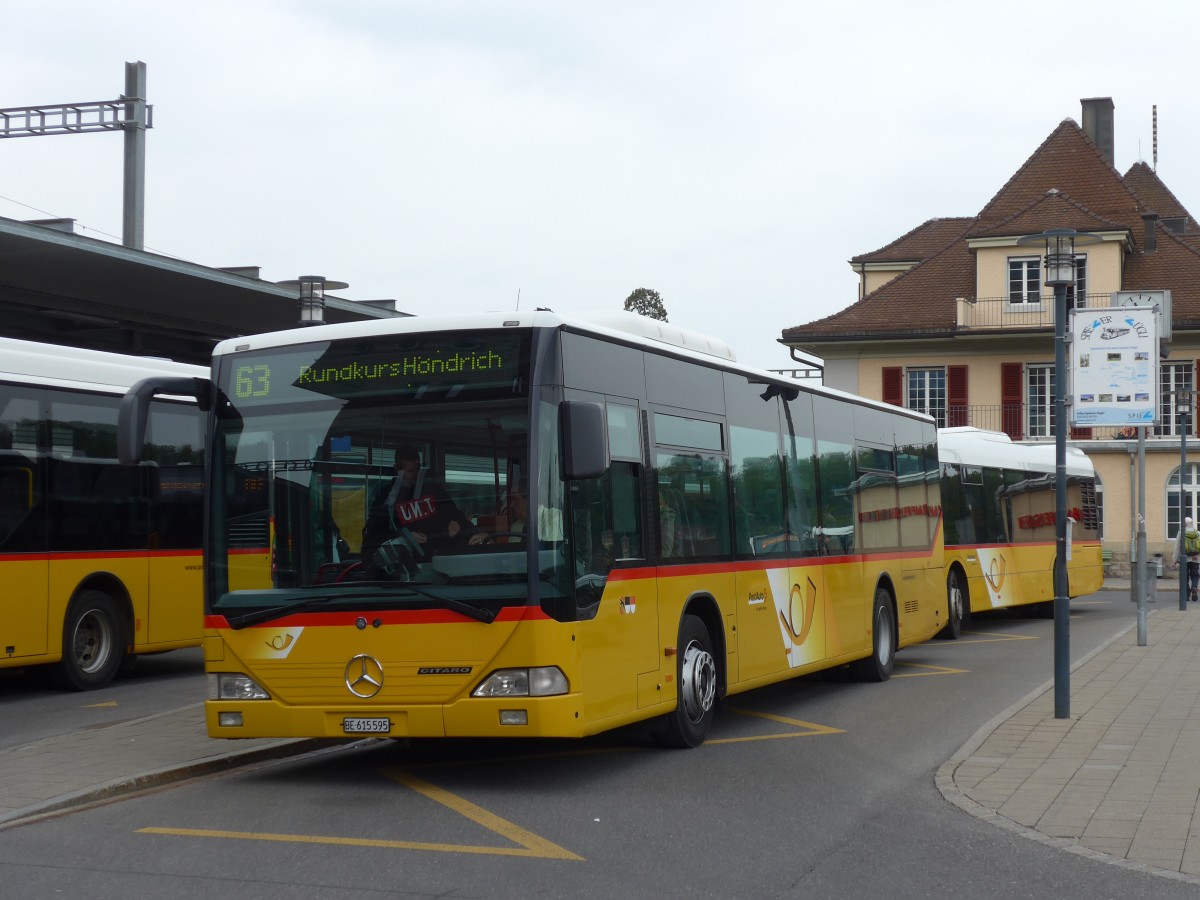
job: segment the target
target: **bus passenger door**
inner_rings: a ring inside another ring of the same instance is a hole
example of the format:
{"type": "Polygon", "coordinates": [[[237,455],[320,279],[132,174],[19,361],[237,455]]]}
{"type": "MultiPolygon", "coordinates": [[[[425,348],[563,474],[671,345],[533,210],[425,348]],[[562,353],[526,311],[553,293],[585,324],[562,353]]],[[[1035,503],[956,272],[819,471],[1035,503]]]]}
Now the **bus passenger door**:
{"type": "Polygon", "coordinates": [[[636,568],[627,571],[614,570],[608,579],[592,619],[579,622],[582,692],[587,720],[593,722],[631,713],[661,700],[657,686],[660,681],[660,664],[658,600],[654,569],[636,568]]]}
{"type": "MultiPolygon", "coordinates": [[[[606,476],[577,482],[571,485],[572,532],[580,642],[581,690],[589,723],[631,713],[660,701],[660,670],[663,659],[659,636],[658,587],[654,569],[646,565],[642,530],[641,497],[642,465],[615,457],[606,476]]],[[[637,450],[633,445],[625,455],[632,456],[637,450]]],[[[610,420],[610,444],[614,429],[610,420]]],[[[633,434],[636,440],[636,419],[633,434]]]]}
{"type": "Polygon", "coordinates": [[[0,660],[45,654],[48,650],[49,567],[47,550],[46,517],[43,484],[44,469],[35,455],[14,451],[0,451],[0,585],[0,660]]]}

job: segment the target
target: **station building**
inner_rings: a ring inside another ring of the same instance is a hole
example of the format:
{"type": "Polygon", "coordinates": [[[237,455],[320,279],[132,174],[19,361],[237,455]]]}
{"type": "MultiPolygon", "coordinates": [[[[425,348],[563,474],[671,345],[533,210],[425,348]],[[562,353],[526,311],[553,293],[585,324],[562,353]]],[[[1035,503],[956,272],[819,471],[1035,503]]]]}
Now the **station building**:
{"type": "MultiPolygon", "coordinates": [[[[1111,306],[1114,291],[1171,292],[1172,337],[1168,355],[1160,361],[1157,423],[1146,429],[1145,524],[1149,552],[1169,559],[1184,515],[1200,521],[1200,443],[1197,439],[1197,366],[1200,355],[1200,226],[1151,165],[1138,160],[1121,172],[1114,166],[1114,104],[1110,97],[1082,100],[1082,126],[1068,118],[1053,130],[976,215],[931,219],[877,250],[854,257],[850,262],[859,277],[859,300],[838,313],[784,330],[781,343],[823,359],[826,385],[932,414],[942,426],[966,425],[1001,431],[1022,442],[1054,442],[1054,295],[1042,282],[1042,250],[1019,243],[1021,238],[1055,228],[1096,234],[1098,242],[1076,248],[1076,283],[1067,298],[1074,310],[1111,306]],[[1190,460],[1180,467],[1184,448],[1190,460]]],[[[1072,428],[1068,443],[1087,452],[1097,471],[1105,557],[1113,574],[1127,571],[1137,530],[1135,440],[1121,427],[1072,428]]]]}

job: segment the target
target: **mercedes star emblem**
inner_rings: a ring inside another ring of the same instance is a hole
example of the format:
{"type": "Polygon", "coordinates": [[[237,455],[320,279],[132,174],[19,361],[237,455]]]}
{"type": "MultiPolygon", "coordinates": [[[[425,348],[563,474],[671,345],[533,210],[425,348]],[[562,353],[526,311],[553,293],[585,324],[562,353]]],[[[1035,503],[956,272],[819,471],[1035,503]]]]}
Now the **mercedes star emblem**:
{"type": "Polygon", "coordinates": [[[348,663],[345,670],[345,683],[350,692],[356,696],[365,699],[373,697],[381,690],[384,678],[383,666],[373,657],[364,654],[360,654],[353,657],[348,663]]]}

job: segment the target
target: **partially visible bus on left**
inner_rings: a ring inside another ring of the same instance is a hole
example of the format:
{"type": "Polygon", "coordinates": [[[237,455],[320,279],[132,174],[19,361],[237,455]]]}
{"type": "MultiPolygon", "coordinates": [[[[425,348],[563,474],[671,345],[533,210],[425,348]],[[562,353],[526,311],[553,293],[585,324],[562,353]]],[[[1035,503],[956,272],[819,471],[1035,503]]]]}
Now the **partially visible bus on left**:
{"type": "Polygon", "coordinates": [[[194,399],[156,398],[149,414],[144,463],[131,469],[116,462],[116,421],[121,397],[131,385],[148,375],[208,378],[204,368],[160,360],[0,338],[0,668],[42,666],[59,686],[80,691],[102,687],[121,669],[131,668],[138,656],[199,644],[202,624],[202,537],[204,424],[194,399]]]}

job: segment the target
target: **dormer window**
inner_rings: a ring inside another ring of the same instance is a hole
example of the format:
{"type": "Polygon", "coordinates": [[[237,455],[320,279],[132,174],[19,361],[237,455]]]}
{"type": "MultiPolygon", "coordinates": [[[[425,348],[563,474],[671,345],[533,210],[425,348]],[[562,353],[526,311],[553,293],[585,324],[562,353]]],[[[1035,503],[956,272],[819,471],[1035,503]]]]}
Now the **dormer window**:
{"type": "Polygon", "coordinates": [[[1009,281],[1008,292],[1008,303],[1013,304],[1028,304],[1041,305],[1041,269],[1042,261],[1040,256],[1030,256],[1028,257],[1009,257],[1008,262],[1009,281]]]}
{"type": "MultiPolygon", "coordinates": [[[[1041,275],[1043,260],[1041,256],[1009,257],[1008,262],[1009,281],[1008,292],[1008,303],[1012,305],[1023,304],[1041,305],[1042,301],[1041,288],[1042,290],[1041,275]]],[[[1087,285],[1087,275],[1086,254],[1075,254],[1075,284],[1067,288],[1068,308],[1086,307],[1087,285]],[[1075,303],[1075,296],[1082,298],[1079,304],[1075,303]]]]}

